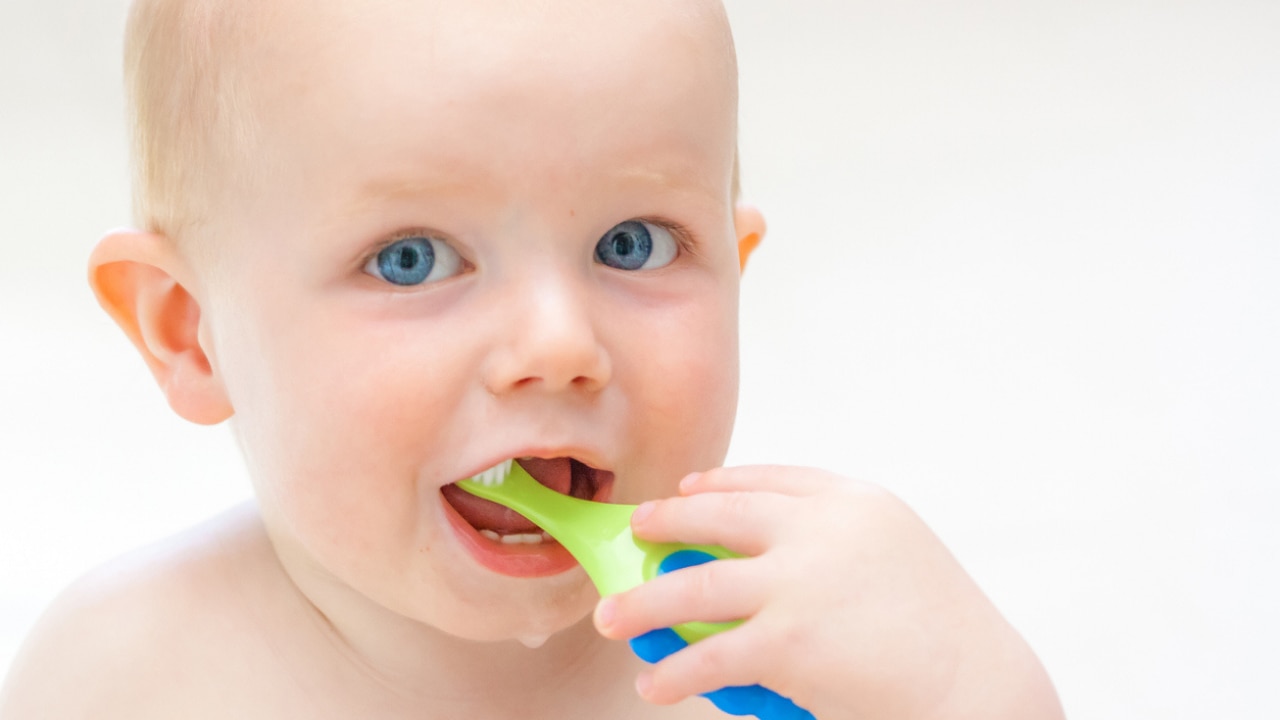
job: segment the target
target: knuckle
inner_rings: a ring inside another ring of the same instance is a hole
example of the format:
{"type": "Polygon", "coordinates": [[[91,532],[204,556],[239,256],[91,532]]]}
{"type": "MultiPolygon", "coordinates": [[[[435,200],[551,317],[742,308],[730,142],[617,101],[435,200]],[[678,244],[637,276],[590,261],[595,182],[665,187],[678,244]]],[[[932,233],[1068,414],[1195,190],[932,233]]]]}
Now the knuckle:
{"type": "Polygon", "coordinates": [[[752,500],[751,494],[744,492],[731,492],[726,494],[723,500],[724,504],[724,511],[731,521],[738,522],[744,522],[751,516],[752,500]]]}
{"type": "Polygon", "coordinates": [[[679,572],[683,575],[682,596],[681,600],[683,605],[688,608],[695,608],[704,606],[715,597],[715,590],[717,583],[716,573],[713,569],[714,563],[709,563],[705,565],[692,568],[687,568],[679,572]]]}
{"type": "Polygon", "coordinates": [[[707,684],[706,679],[712,677],[725,667],[727,658],[720,643],[713,643],[703,642],[692,646],[684,667],[680,669],[684,679],[690,686],[701,686],[707,684]]]}
{"type": "MultiPolygon", "coordinates": [[[[774,651],[780,651],[790,647],[815,647],[821,645],[821,638],[813,625],[796,621],[793,617],[781,618],[776,615],[771,617],[769,622],[763,623],[756,629],[761,647],[774,651]]],[[[810,667],[813,659],[807,652],[794,659],[793,668],[799,670],[818,669],[810,667]]]]}
{"type": "Polygon", "coordinates": [[[808,643],[813,639],[808,636],[806,628],[795,622],[794,621],[774,622],[768,635],[768,642],[775,647],[784,647],[799,646],[804,647],[810,645],[797,645],[801,643],[808,643]]]}
{"type": "Polygon", "coordinates": [[[721,584],[721,569],[716,563],[712,562],[699,567],[695,577],[698,599],[702,602],[708,602],[714,600],[717,596],[717,589],[721,584]]]}

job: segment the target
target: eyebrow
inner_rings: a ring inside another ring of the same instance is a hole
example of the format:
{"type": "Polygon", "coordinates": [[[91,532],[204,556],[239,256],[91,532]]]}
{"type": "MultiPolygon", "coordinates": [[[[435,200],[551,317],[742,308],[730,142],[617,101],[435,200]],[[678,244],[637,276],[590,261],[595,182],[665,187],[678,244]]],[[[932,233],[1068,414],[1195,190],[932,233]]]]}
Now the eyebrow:
{"type": "Polygon", "coordinates": [[[624,164],[608,174],[609,181],[625,188],[635,188],[660,189],[663,193],[676,196],[685,201],[714,207],[727,203],[732,204],[732,171],[730,167],[725,167],[725,176],[722,180],[713,173],[708,175],[703,159],[678,152],[667,152],[655,157],[648,157],[635,164],[624,164]]]}
{"type": "MultiPolygon", "coordinates": [[[[375,177],[364,182],[341,211],[346,214],[355,214],[382,200],[391,199],[414,199],[426,197],[454,195],[483,188],[494,181],[486,175],[461,173],[450,175],[436,175],[428,177],[375,177]]],[[[605,182],[624,188],[657,188],[666,193],[671,193],[699,203],[718,203],[723,200],[721,191],[709,183],[689,181],[696,174],[684,170],[692,165],[681,163],[663,163],[651,165],[627,167],[608,174],[605,182]]]]}
{"type": "Polygon", "coordinates": [[[469,178],[461,178],[457,176],[408,177],[401,175],[383,175],[364,180],[349,198],[333,211],[333,218],[349,218],[376,210],[378,205],[388,200],[403,201],[461,193],[464,189],[477,187],[477,183],[469,178]]]}
{"type": "Polygon", "coordinates": [[[478,183],[462,180],[456,177],[415,178],[411,179],[393,178],[375,178],[362,184],[355,196],[355,203],[363,203],[370,199],[393,198],[405,198],[454,193],[468,187],[475,187],[478,183]]]}
{"type": "Polygon", "coordinates": [[[682,172],[682,168],[654,167],[638,167],[611,176],[615,182],[648,186],[658,186],[666,191],[707,201],[717,202],[721,199],[719,190],[701,182],[691,182],[690,178],[694,177],[694,173],[682,172]]]}

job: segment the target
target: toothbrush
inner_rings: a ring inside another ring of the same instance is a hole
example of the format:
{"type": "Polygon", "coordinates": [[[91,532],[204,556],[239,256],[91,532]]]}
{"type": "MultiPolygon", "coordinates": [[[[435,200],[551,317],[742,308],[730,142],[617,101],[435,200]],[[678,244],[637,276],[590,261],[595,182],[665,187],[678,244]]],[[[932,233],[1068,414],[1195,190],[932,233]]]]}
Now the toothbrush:
{"type": "MultiPolygon", "coordinates": [[[[742,557],[721,547],[675,543],[653,543],[634,537],[629,524],[635,505],[599,503],[569,496],[545,487],[513,460],[509,460],[457,484],[463,490],[516,511],[551,535],[580,563],[602,597],[623,592],[668,572],[720,559],[742,557]]],[[[761,720],[814,720],[814,716],[777,693],[759,685],[726,687],[704,695],[721,710],[732,715],[753,715],[761,720]]],[[[694,642],[739,625],[741,621],[722,623],[692,622],[650,632],[630,640],[631,650],[645,662],[654,663],[694,642]]]]}

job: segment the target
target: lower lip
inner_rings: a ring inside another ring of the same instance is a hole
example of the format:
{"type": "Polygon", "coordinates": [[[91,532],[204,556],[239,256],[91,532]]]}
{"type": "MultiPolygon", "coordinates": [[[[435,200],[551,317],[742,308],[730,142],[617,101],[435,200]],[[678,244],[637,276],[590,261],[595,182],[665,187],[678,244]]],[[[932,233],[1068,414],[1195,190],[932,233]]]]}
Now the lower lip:
{"type": "Polygon", "coordinates": [[[511,577],[532,578],[551,576],[565,572],[579,565],[572,555],[560,544],[552,540],[536,545],[515,544],[511,545],[488,539],[483,536],[456,512],[441,494],[440,501],[449,524],[462,545],[481,565],[495,572],[511,577]]]}

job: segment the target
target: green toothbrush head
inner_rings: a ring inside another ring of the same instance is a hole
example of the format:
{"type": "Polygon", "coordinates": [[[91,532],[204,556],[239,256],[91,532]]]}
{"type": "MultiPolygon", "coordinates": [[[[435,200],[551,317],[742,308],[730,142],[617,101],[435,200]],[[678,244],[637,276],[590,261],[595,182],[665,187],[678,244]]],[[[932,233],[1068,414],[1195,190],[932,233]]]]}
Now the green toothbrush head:
{"type": "MultiPolygon", "coordinates": [[[[516,462],[504,464],[472,478],[458,482],[458,486],[469,493],[512,509],[539,526],[565,548],[582,566],[602,596],[620,593],[635,587],[665,572],[663,562],[679,551],[697,551],[717,559],[741,557],[718,546],[699,546],[675,543],[652,543],[633,536],[630,523],[636,505],[593,502],[559,493],[541,484],[516,462]]],[[[731,626],[737,623],[688,623],[674,629],[690,643],[731,626]]]]}
{"type": "Polygon", "coordinates": [[[459,482],[458,486],[474,495],[512,509],[536,524],[563,546],[577,559],[602,595],[620,592],[643,582],[647,555],[643,546],[651,544],[636,540],[631,536],[630,517],[636,506],[592,502],[556,492],[538,482],[518,463],[509,460],[507,465],[495,468],[474,478],[459,482]]]}

